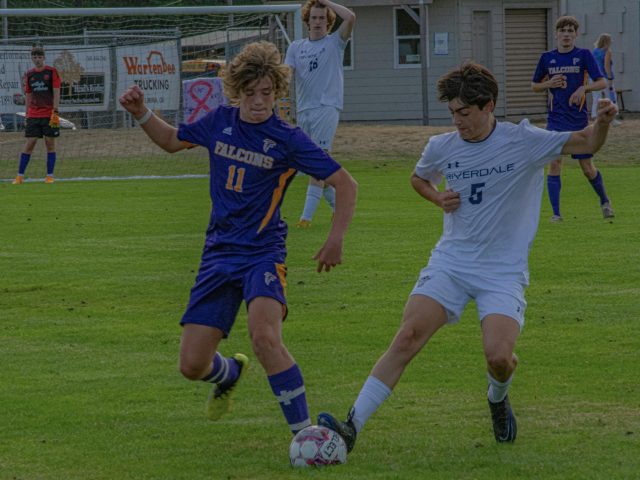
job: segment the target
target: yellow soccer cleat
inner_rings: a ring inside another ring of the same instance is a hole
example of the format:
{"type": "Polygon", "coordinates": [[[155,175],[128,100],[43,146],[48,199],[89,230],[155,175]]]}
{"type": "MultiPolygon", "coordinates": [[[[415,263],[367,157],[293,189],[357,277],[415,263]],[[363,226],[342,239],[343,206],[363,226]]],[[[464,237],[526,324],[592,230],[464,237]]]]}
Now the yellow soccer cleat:
{"type": "Polygon", "coordinates": [[[311,227],[311,222],[310,220],[300,219],[296,225],[297,228],[307,228],[311,227]]]}
{"type": "Polygon", "coordinates": [[[50,175],[47,175],[44,181],[45,184],[50,184],[54,183],[54,177],[50,175]]]}
{"type": "Polygon", "coordinates": [[[24,183],[24,179],[22,175],[18,175],[12,182],[13,185],[19,185],[24,183]]]}
{"type": "Polygon", "coordinates": [[[209,419],[213,421],[217,420],[226,413],[230,412],[232,403],[231,398],[234,390],[242,376],[247,369],[249,361],[247,356],[241,353],[236,353],[230,358],[235,360],[239,366],[239,373],[237,379],[232,384],[222,387],[218,384],[214,384],[206,403],[206,414],[209,419]]]}

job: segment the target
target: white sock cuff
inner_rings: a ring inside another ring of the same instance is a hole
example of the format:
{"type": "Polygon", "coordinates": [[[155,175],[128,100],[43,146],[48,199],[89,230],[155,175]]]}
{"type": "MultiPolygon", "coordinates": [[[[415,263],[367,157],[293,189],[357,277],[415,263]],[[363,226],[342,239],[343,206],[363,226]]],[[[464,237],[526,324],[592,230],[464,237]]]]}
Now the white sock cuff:
{"type": "Polygon", "coordinates": [[[363,389],[366,388],[381,402],[387,399],[391,395],[392,391],[389,387],[380,380],[373,376],[369,376],[364,384],[363,389]]]}
{"type": "Polygon", "coordinates": [[[487,377],[490,384],[493,385],[498,388],[503,388],[511,384],[513,379],[513,374],[504,382],[500,382],[493,377],[490,372],[487,372],[487,377]]]}

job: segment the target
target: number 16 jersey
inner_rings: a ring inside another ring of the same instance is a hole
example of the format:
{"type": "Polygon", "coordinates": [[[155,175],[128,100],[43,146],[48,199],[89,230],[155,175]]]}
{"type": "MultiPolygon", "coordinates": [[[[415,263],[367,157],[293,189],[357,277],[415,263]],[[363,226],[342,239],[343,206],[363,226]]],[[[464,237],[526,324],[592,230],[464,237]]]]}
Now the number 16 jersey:
{"type": "Polygon", "coordinates": [[[343,106],[343,59],[346,42],[341,38],[339,30],[318,40],[312,41],[308,39],[296,40],[288,48],[285,59],[285,63],[294,68],[296,96],[296,110],[300,112],[307,109],[325,106],[330,106],[342,110],[343,106]]]}

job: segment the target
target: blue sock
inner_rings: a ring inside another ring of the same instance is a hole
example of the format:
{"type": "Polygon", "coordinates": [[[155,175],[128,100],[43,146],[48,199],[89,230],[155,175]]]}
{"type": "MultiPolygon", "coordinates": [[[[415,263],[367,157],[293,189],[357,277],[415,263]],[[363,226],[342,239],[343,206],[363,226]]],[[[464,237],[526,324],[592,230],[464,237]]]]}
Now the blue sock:
{"type": "Polygon", "coordinates": [[[224,385],[234,382],[238,377],[240,369],[237,361],[232,358],[226,358],[216,351],[212,364],[212,369],[210,373],[201,380],[203,381],[217,384],[225,386],[224,385]]]}
{"type": "Polygon", "coordinates": [[[308,185],[306,199],[303,212],[301,218],[303,220],[311,221],[317,209],[323,194],[321,187],[314,185],[308,185]]]}
{"type": "Polygon", "coordinates": [[[47,155],[47,175],[49,176],[53,176],[56,160],[56,152],[48,152],[47,155]]]}
{"type": "Polygon", "coordinates": [[[279,403],[290,429],[294,434],[306,427],[311,425],[306,398],[304,382],[301,371],[295,363],[292,367],[280,373],[268,376],[269,383],[279,403]]]}
{"type": "Polygon", "coordinates": [[[31,154],[25,153],[21,153],[20,158],[19,169],[18,174],[23,176],[25,172],[31,157],[31,154]]]}
{"type": "Polygon", "coordinates": [[[334,212],[335,212],[335,188],[331,186],[328,185],[324,187],[323,192],[324,199],[328,202],[334,212]]]}
{"type": "Polygon", "coordinates": [[[599,197],[601,205],[605,203],[610,202],[606,193],[603,181],[600,171],[598,169],[596,177],[595,177],[589,181],[591,185],[599,197]]]}
{"type": "Polygon", "coordinates": [[[560,200],[561,182],[561,178],[558,174],[558,176],[547,175],[547,187],[549,199],[553,210],[554,215],[560,216],[560,200]]]}

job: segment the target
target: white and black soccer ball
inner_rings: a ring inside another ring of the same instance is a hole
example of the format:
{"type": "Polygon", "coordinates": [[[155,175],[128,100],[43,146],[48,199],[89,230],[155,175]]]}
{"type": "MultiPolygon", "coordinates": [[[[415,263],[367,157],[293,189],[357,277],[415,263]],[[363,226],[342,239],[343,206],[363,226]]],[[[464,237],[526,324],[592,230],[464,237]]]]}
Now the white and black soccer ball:
{"type": "Polygon", "coordinates": [[[347,450],[346,445],[342,437],[334,431],[323,426],[312,425],[298,432],[293,439],[290,445],[289,452],[292,467],[302,467],[319,466],[343,464],[347,462],[347,450]]]}

